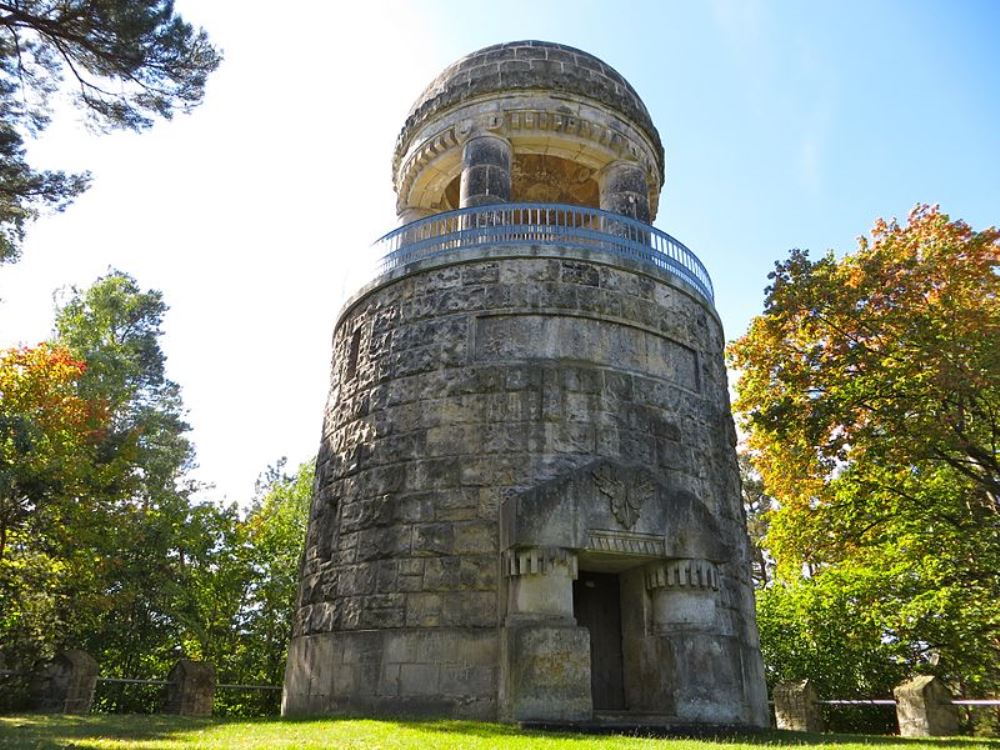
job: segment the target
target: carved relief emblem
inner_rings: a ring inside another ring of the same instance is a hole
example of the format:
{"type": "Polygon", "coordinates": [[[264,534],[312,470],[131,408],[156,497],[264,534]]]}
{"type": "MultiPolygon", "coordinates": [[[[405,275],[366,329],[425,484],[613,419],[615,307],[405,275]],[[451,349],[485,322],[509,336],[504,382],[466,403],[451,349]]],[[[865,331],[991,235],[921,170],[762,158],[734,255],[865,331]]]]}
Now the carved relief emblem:
{"type": "Polygon", "coordinates": [[[593,472],[594,479],[600,492],[609,498],[613,516],[627,529],[631,529],[638,520],[642,506],[655,493],[655,487],[650,479],[635,472],[629,472],[622,477],[609,466],[604,466],[593,472]]]}

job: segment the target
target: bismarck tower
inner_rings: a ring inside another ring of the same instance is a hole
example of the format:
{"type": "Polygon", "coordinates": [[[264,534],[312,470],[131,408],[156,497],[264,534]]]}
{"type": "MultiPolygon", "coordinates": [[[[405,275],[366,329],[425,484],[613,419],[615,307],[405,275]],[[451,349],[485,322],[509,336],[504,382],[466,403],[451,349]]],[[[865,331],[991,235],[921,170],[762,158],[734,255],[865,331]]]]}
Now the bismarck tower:
{"type": "Polygon", "coordinates": [[[420,95],[404,125],[395,148],[393,172],[401,227],[377,242],[379,272],[346,304],[335,327],[332,376],[283,697],[284,714],[426,713],[483,719],[765,726],[768,716],[723,355],[724,339],[708,274],[690,249],[652,226],[663,177],[663,148],[645,106],[625,79],[594,56],[562,45],[531,41],[489,46],[451,65],[420,95]]]}

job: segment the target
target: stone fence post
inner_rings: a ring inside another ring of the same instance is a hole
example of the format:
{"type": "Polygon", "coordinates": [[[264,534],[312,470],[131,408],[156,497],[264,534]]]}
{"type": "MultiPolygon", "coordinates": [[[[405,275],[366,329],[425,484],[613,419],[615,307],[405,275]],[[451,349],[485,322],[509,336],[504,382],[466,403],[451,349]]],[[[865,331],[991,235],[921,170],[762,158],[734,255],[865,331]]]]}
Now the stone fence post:
{"type": "Polygon", "coordinates": [[[924,675],[916,677],[897,686],[893,691],[896,702],[896,709],[901,737],[952,736],[958,734],[958,716],[956,708],[952,703],[952,696],[939,678],[924,675]]]}
{"type": "Polygon", "coordinates": [[[90,711],[95,691],[98,669],[97,661],[86,652],[81,650],[70,650],[59,654],[33,677],[31,689],[32,703],[35,710],[44,713],[86,714],[90,711]]]}
{"type": "Polygon", "coordinates": [[[782,683],[774,687],[773,696],[777,729],[815,733],[822,733],[825,729],[817,693],[809,679],[798,682],[782,683]]]}
{"type": "Polygon", "coordinates": [[[167,698],[163,713],[197,717],[211,717],[216,683],[216,676],[214,666],[208,663],[186,659],[180,659],[168,674],[167,698]]]}

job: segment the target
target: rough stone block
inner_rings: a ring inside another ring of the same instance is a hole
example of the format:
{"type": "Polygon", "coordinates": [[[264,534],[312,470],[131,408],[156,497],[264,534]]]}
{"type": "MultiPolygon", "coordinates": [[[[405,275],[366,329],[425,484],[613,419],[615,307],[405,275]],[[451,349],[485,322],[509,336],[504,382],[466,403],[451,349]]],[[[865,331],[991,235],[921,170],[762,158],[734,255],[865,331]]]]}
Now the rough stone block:
{"type": "Polygon", "coordinates": [[[592,715],[590,656],[590,636],[586,628],[567,625],[532,624],[504,628],[502,634],[507,680],[503,711],[509,719],[519,721],[580,721],[590,719],[592,715]]]}
{"type": "Polygon", "coordinates": [[[89,654],[81,650],[70,650],[59,654],[34,677],[32,683],[32,700],[35,710],[46,713],[85,714],[90,713],[98,672],[98,664],[89,654]]]}
{"type": "Polygon", "coordinates": [[[819,733],[824,732],[824,724],[816,691],[809,679],[797,682],[782,683],[774,687],[773,695],[776,724],[779,729],[804,732],[819,733]]]}
{"type": "Polygon", "coordinates": [[[894,696],[897,702],[896,710],[901,737],[953,736],[958,734],[958,716],[950,693],[939,678],[925,675],[916,677],[894,688],[894,696]]]}
{"type": "Polygon", "coordinates": [[[211,717],[216,681],[215,667],[208,663],[181,658],[168,673],[167,697],[164,707],[164,713],[186,716],[199,717],[211,717]]]}

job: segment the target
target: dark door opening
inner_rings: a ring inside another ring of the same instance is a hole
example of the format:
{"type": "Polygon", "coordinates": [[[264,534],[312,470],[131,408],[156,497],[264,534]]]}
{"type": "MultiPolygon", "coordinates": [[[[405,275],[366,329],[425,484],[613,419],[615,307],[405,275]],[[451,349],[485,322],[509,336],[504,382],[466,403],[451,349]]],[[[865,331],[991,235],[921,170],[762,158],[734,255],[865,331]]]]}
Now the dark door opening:
{"type": "Polygon", "coordinates": [[[622,637],[619,577],[615,574],[581,571],[573,586],[574,615],[579,625],[589,628],[590,639],[593,706],[595,710],[625,710],[623,679],[622,637]]]}

